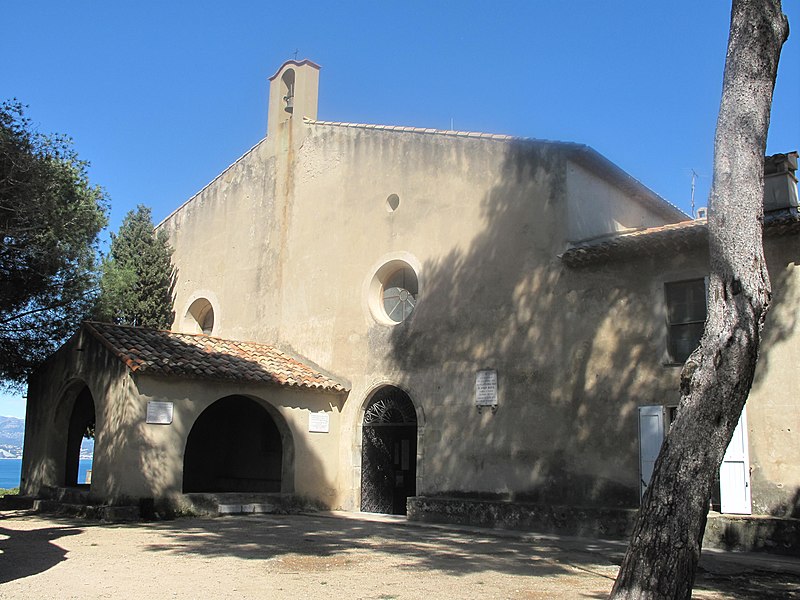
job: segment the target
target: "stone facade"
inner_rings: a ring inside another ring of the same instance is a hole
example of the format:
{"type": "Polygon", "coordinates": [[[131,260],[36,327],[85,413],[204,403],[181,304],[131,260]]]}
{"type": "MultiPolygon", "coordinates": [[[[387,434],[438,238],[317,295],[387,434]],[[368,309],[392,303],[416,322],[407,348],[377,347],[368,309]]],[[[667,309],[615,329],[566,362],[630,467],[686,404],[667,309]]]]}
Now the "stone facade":
{"type": "MultiPolygon", "coordinates": [[[[294,492],[332,508],[360,510],[373,490],[384,485],[406,496],[483,499],[590,508],[593,514],[637,508],[641,489],[640,406],[663,406],[667,428],[670,408],[678,403],[679,368],[669,354],[665,283],[702,279],[708,271],[700,221],[676,226],[688,217],[587,146],[463,132],[317,121],[318,67],[308,61],[288,61],[271,79],[268,135],[158,226],[170,236],[177,273],[174,331],[272,344],[347,382],[347,393],[334,396],[226,381],[137,376],[99,349],[77,360],[63,351],[31,380],[25,470],[29,489],[60,481],[42,459],[45,435],[51,448],[63,445],[52,429],[52,412],[70,410],[66,381],[79,380],[90,386],[97,413],[97,460],[91,490],[108,497],[118,488],[131,495],[160,496],[182,490],[184,450],[196,419],[218,399],[235,395],[253,398],[291,428],[294,462],[282,469],[294,492]],[[148,425],[142,420],[147,399],[174,403],[174,426],[148,425]],[[477,407],[475,387],[478,371],[496,373],[496,406],[477,407]],[[309,432],[308,417],[321,411],[330,414],[329,432],[309,432]],[[138,448],[117,463],[105,435],[138,448]]],[[[748,468],[754,513],[797,517],[800,473],[798,382],[800,274],[796,219],[790,210],[785,231],[768,239],[766,247],[775,296],[756,381],[747,408],[748,468]]]]}

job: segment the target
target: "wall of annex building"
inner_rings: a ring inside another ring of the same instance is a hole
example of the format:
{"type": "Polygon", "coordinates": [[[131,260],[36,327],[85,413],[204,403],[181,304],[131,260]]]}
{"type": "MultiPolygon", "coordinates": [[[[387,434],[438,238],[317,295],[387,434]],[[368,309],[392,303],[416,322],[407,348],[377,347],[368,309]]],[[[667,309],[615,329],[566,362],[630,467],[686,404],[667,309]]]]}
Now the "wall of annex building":
{"type": "MultiPolygon", "coordinates": [[[[595,486],[601,485],[603,472],[628,490],[625,497],[637,504],[638,451],[637,408],[643,405],[677,406],[680,398],[679,389],[681,366],[673,364],[667,353],[667,331],[664,283],[705,277],[708,273],[707,250],[701,248],[650,258],[635,258],[565,271],[562,306],[576,321],[572,335],[565,329],[562,337],[572,345],[567,371],[552,373],[559,384],[550,389],[554,397],[566,395],[559,418],[562,434],[551,433],[568,441],[568,465],[595,479],[595,486]]],[[[797,398],[800,382],[796,368],[800,343],[797,307],[800,296],[800,262],[795,236],[766,238],[765,248],[773,289],[773,305],[766,324],[755,380],[746,406],[752,513],[797,517],[800,494],[800,452],[795,441],[800,412],[797,398]]],[[[587,492],[575,487],[575,499],[587,492]]]]}
{"type": "MultiPolygon", "coordinates": [[[[341,396],[312,391],[266,386],[196,380],[155,378],[130,374],[125,366],[89,336],[77,336],[52,357],[30,380],[22,484],[23,493],[37,495],[44,486],[63,487],[67,428],[76,396],[87,386],[91,392],[96,415],[96,432],[90,496],[108,502],[140,498],[168,499],[180,507],[187,439],[197,418],[214,402],[232,396],[244,396],[265,409],[283,435],[283,492],[295,494],[333,509],[343,503],[338,487],[341,396]],[[148,402],[167,402],[173,407],[173,421],[167,424],[147,423],[148,402]],[[309,414],[323,412],[328,416],[329,432],[310,433],[309,414]]],[[[224,454],[225,447],[211,450],[224,454]]]]}
{"type": "Polygon", "coordinates": [[[92,467],[93,472],[91,494],[96,497],[112,500],[142,489],[143,482],[136,458],[138,412],[134,390],[124,365],[82,330],[57,351],[29,379],[22,480],[22,493],[37,494],[43,486],[63,486],[68,424],[77,395],[87,386],[91,394],[94,406],[96,435],[92,467]]]}
{"type": "MultiPolygon", "coordinates": [[[[283,437],[283,458],[282,493],[293,493],[327,507],[338,508],[342,502],[338,489],[341,396],[315,391],[284,388],[277,386],[227,382],[139,377],[136,382],[140,402],[145,408],[148,401],[173,403],[173,421],[170,425],[142,424],[139,434],[142,438],[140,460],[152,487],[151,495],[158,497],[181,494],[184,462],[187,439],[198,417],[215,402],[233,396],[242,396],[254,401],[268,412],[283,437]],[[329,420],[329,432],[309,432],[309,414],[325,412],[329,420]]],[[[219,453],[224,453],[226,448],[218,448],[219,453]]]]}

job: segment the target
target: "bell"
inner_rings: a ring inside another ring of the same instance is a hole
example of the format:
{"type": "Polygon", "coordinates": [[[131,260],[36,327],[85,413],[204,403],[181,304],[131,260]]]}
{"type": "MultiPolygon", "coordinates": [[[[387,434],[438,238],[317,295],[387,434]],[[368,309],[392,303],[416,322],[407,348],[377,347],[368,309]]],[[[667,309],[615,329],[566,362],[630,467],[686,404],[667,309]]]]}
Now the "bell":
{"type": "Polygon", "coordinates": [[[284,97],[284,99],[286,103],[285,110],[288,113],[293,113],[293,95],[288,95],[284,97]]]}

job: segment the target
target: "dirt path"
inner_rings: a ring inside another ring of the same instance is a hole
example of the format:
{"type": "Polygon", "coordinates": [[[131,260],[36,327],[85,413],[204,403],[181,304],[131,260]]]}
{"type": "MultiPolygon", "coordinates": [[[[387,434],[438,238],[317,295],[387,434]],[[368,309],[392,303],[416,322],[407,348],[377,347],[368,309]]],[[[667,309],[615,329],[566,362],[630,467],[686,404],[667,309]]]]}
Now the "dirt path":
{"type": "MultiPolygon", "coordinates": [[[[4,512],[0,518],[0,598],[66,598],[163,599],[179,598],[362,599],[497,599],[604,598],[610,589],[621,557],[621,546],[557,538],[495,534],[484,530],[424,527],[321,516],[277,516],[265,515],[211,519],[183,519],[167,522],[118,525],[44,517],[23,513],[4,512]]],[[[700,574],[695,598],[800,598],[800,575],[770,573],[760,568],[750,570],[719,560],[717,566],[700,574]]]]}

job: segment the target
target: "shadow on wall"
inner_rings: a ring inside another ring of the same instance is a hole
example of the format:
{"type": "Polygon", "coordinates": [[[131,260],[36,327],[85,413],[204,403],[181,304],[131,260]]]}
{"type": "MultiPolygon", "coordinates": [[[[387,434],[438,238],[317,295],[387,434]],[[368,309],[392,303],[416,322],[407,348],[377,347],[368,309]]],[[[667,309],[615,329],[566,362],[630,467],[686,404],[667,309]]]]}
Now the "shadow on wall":
{"type": "Polygon", "coordinates": [[[760,423],[766,431],[759,431],[760,443],[755,449],[751,441],[751,456],[753,491],[753,506],[757,512],[780,517],[800,518],[800,497],[796,491],[793,497],[789,490],[784,491],[764,475],[778,468],[784,471],[791,469],[791,462],[799,456],[796,443],[798,410],[796,388],[797,367],[795,359],[798,355],[797,346],[800,341],[798,304],[800,297],[800,244],[783,242],[776,245],[775,238],[765,238],[765,246],[773,292],[772,307],[768,314],[762,336],[762,342],[753,390],[760,393],[759,403],[764,408],[760,423]],[[784,451],[792,453],[794,457],[782,464],[772,454],[784,451]],[[771,468],[766,464],[772,462],[771,468]]]}
{"type": "Polygon", "coordinates": [[[103,431],[105,398],[124,369],[122,364],[96,345],[88,343],[85,330],[81,330],[34,372],[29,380],[22,479],[23,493],[40,494],[42,486],[54,486],[75,485],[78,471],[78,455],[83,435],[88,425],[93,422],[96,441],[99,433],[103,431]]]}
{"type": "Polygon", "coordinates": [[[424,282],[414,314],[390,332],[396,369],[406,377],[397,383],[429,394],[420,400],[427,414],[424,448],[424,494],[487,496],[556,504],[638,507],[638,405],[675,403],[679,400],[677,369],[663,366],[663,317],[655,311],[654,283],[667,263],[705,267],[702,249],[687,256],[662,257],[632,256],[627,260],[569,270],[557,257],[564,250],[565,182],[563,162],[556,148],[522,143],[510,148],[499,184],[481,201],[485,227],[465,250],[456,249],[423,265],[424,282]],[[496,414],[479,413],[473,405],[475,372],[485,367],[498,370],[499,406],[496,414]]]}

